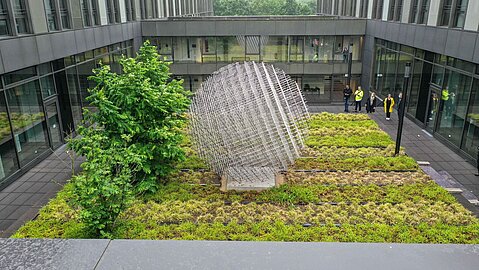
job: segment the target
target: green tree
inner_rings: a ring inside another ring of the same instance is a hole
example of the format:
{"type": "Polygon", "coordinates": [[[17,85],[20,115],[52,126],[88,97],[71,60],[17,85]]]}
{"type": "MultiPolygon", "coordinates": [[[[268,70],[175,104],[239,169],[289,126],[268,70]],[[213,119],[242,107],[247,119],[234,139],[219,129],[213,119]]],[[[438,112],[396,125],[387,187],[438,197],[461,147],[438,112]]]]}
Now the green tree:
{"type": "Polygon", "coordinates": [[[215,0],[214,5],[214,10],[216,15],[219,16],[240,16],[251,15],[252,13],[250,4],[250,0],[215,0]]]}
{"type": "Polygon", "coordinates": [[[140,49],[136,58],[121,58],[122,74],[111,73],[109,65],[103,65],[94,71],[94,75],[88,78],[96,82],[96,86],[89,90],[88,100],[95,110],[84,110],[84,117],[87,125],[78,127],[79,136],[69,142],[69,147],[87,159],[82,165],[84,170],[83,174],[73,179],[75,203],[80,209],[80,215],[87,225],[98,235],[107,236],[117,216],[128,203],[132,193],[154,192],[158,188],[159,180],[169,174],[177,163],[185,158],[184,150],[179,146],[184,136],[182,131],[187,121],[186,112],[190,104],[189,93],[182,88],[182,81],[170,79],[169,64],[161,60],[156,48],[147,41],[140,49]]]}

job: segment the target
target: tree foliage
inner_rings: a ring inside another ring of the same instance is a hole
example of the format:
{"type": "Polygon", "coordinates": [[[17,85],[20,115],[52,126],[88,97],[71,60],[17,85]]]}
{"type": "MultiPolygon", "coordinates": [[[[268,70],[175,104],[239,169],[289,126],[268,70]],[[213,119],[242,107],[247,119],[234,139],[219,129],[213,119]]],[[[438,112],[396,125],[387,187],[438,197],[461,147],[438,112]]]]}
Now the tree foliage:
{"type": "Polygon", "coordinates": [[[308,2],[296,0],[215,0],[214,5],[215,14],[218,16],[234,16],[257,15],[310,15],[316,13],[316,8],[315,1],[310,1],[308,2]]]}
{"type": "Polygon", "coordinates": [[[124,58],[120,61],[122,74],[111,73],[109,65],[103,65],[94,71],[94,75],[89,78],[97,83],[95,88],[89,90],[90,94],[87,99],[96,110],[84,110],[85,121],[91,125],[78,127],[78,137],[69,142],[69,147],[87,159],[82,165],[84,172],[73,180],[74,204],[80,208],[82,220],[98,235],[107,237],[116,218],[132,198],[132,193],[154,192],[157,188],[159,179],[169,174],[177,162],[184,159],[184,153],[179,144],[183,139],[182,129],[186,122],[186,111],[189,106],[188,92],[183,89],[182,81],[170,80],[169,64],[161,60],[155,47],[145,41],[136,58],[124,58]]]}

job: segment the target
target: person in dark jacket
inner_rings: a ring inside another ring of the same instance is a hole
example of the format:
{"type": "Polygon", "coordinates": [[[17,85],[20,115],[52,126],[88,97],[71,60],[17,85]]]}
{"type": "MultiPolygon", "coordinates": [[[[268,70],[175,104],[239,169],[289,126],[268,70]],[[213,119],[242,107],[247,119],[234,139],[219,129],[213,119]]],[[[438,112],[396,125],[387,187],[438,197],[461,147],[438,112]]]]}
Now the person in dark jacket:
{"type": "Polygon", "coordinates": [[[350,85],[346,85],[346,87],[343,91],[344,99],[344,112],[349,112],[349,108],[348,110],[349,104],[349,100],[352,94],[352,89],[348,86],[350,85]]]}
{"type": "Polygon", "coordinates": [[[374,113],[375,111],[376,103],[377,101],[376,96],[374,92],[371,92],[371,93],[366,102],[366,109],[367,113],[374,113]]]}
{"type": "Polygon", "coordinates": [[[392,98],[391,94],[388,94],[388,96],[384,101],[384,108],[386,115],[386,120],[390,121],[391,114],[393,111],[394,103],[395,103],[393,98],[392,98]]]}

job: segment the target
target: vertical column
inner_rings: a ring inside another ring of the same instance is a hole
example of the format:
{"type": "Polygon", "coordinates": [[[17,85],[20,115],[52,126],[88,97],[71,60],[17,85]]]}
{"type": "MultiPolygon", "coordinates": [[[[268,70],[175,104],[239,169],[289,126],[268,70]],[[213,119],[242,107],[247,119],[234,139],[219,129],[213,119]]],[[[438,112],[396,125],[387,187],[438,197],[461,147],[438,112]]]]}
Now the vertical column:
{"type": "Polygon", "coordinates": [[[410,0],[403,0],[402,13],[402,17],[401,22],[406,23],[408,23],[411,15],[411,5],[412,1],[410,0]]]}
{"type": "Polygon", "coordinates": [[[469,0],[467,10],[465,22],[464,26],[464,30],[477,31],[478,31],[479,23],[479,17],[476,12],[473,11],[479,11],[479,1],[469,0]]]}
{"type": "Polygon", "coordinates": [[[127,21],[127,18],[125,2],[124,0],[119,0],[120,18],[120,22],[123,23],[127,21]]]}
{"type": "MultiPolygon", "coordinates": [[[[45,13],[45,10],[43,1],[33,0],[29,0],[28,3],[32,27],[32,30],[34,34],[43,33],[48,32],[47,21],[45,13]]],[[[16,28],[15,23],[12,19],[11,21],[10,19],[12,28],[16,28]]]]}
{"type": "MultiPolygon", "coordinates": [[[[383,21],[387,21],[388,20],[389,8],[390,1],[388,0],[384,0],[383,2],[382,19],[383,21]]],[[[394,13],[394,10],[393,11],[394,13]]]]}
{"type": "Polygon", "coordinates": [[[109,1],[107,0],[98,0],[98,11],[100,18],[100,24],[103,25],[107,25],[108,23],[107,13],[106,6],[106,1],[109,1]]]}
{"type": "Polygon", "coordinates": [[[374,0],[369,0],[368,2],[368,6],[367,17],[368,19],[372,19],[373,9],[377,7],[373,6],[374,2],[374,0]]]}
{"type": "Polygon", "coordinates": [[[434,1],[430,0],[430,5],[429,12],[427,20],[427,25],[433,26],[437,26],[438,24],[440,13],[441,1],[434,1]]]}
{"type": "Polygon", "coordinates": [[[362,2],[365,0],[354,0],[352,1],[356,1],[356,8],[355,15],[353,16],[357,17],[361,17],[360,10],[361,10],[361,6],[364,4],[362,2]]]}

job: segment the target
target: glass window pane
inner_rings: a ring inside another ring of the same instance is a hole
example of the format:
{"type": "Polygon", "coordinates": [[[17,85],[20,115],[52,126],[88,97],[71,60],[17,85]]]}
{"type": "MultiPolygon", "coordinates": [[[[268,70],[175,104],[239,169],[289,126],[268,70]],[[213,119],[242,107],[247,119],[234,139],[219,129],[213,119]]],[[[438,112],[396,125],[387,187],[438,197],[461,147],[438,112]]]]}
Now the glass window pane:
{"type": "Polygon", "coordinates": [[[42,94],[44,99],[53,95],[56,94],[56,93],[53,80],[53,76],[51,75],[49,76],[47,76],[40,79],[41,88],[42,90],[42,94]]]}
{"type": "Polygon", "coordinates": [[[203,63],[216,62],[216,38],[214,37],[203,37],[205,38],[201,38],[201,43],[202,61],[203,63]]]}
{"type": "Polygon", "coordinates": [[[245,47],[246,57],[246,61],[259,61],[260,59],[260,51],[262,46],[264,46],[265,45],[260,42],[265,42],[266,40],[265,39],[261,39],[260,36],[239,36],[239,40],[240,44],[245,47]]]}
{"type": "Polygon", "coordinates": [[[304,37],[302,36],[291,36],[289,40],[289,47],[290,45],[289,53],[290,53],[289,57],[289,61],[292,62],[303,62],[304,58],[304,37]]]}
{"type": "Polygon", "coordinates": [[[335,40],[335,36],[321,36],[311,37],[310,35],[307,39],[305,50],[305,57],[307,62],[318,62],[327,63],[333,59],[334,44],[335,40]]]}
{"type": "Polygon", "coordinates": [[[42,106],[42,102],[40,89],[38,81],[34,81],[14,88],[8,89],[6,93],[10,111],[12,124],[14,133],[15,143],[21,165],[22,166],[31,161],[48,149],[48,145],[46,129],[47,128],[42,106]]]}
{"type": "Polygon", "coordinates": [[[200,45],[201,40],[200,38],[188,37],[176,37],[173,49],[174,53],[174,61],[179,63],[184,62],[192,62],[201,63],[201,57],[200,48],[199,43],[200,45]]]}
{"type": "Polygon", "coordinates": [[[90,103],[86,100],[86,98],[89,94],[88,89],[91,89],[95,87],[95,82],[91,80],[87,80],[89,76],[93,75],[92,71],[95,67],[95,63],[94,61],[90,61],[85,63],[78,66],[78,71],[80,87],[80,95],[82,103],[85,108],[89,108],[91,111],[92,107],[88,104],[90,103]]]}
{"type": "Polygon", "coordinates": [[[82,117],[82,112],[81,105],[79,97],[79,86],[78,84],[76,68],[71,68],[66,71],[67,76],[68,88],[68,92],[72,114],[74,126],[76,128],[81,123],[82,117]]]}
{"type": "Polygon", "coordinates": [[[230,62],[245,61],[245,52],[244,41],[241,46],[240,42],[240,36],[236,37],[217,37],[217,48],[218,62],[230,62]]]}
{"type": "Polygon", "coordinates": [[[441,87],[442,85],[444,72],[444,68],[440,66],[435,65],[433,68],[433,71],[432,78],[431,82],[441,87]]]}
{"type": "Polygon", "coordinates": [[[447,70],[445,78],[445,86],[442,90],[439,108],[439,119],[438,130],[437,132],[459,147],[463,128],[465,122],[467,106],[470,91],[471,81],[471,77],[455,72],[447,70]]]}
{"type": "Polygon", "coordinates": [[[261,43],[265,45],[261,49],[262,53],[261,55],[262,61],[269,62],[286,62],[287,60],[288,40],[286,36],[277,37],[271,36],[262,36],[261,39],[262,39],[261,43]]]}
{"type": "Polygon", "coordinates": [[[28,23],[27,18],[27,12],[26,7],[25,0],[15,0],[14,6],[15,18],[18,33],[29,33],[28,23]]]}
{"type": "Polygon", "coordinates": [[[303,85],[302,87],[305,98],[309,103],[321,103],[330,102],[331,94],[331,90],[332,80],[331,76],[318,75],[314,76],[308,75],[303,76],[303,85]]]}
{"type": "Polygon", "coordinates": [[[411,78],[411,86],[409,94],[408,92],[409,100],[409,101],[407,105],[407,112],[414,117],[416,116],[418,102],[419,100],[419,95],[421,84],[421,78],[423,66],[423,61],[415,60],[413,68],[411,78]]]}
{"type": "Polygon", "coordinates": [[[44,0],[45,10],[46,15],[47,19],[47,23],[49,30],[58,30],[58,26],[56,18],[56,11],[55,6],[53,0],[44,0]]]}
{"type": "Polygon", "coordinates": [[[6,3],[5,0],[0,0],[0,35],[8,35],[10,34],[9,25],[9,16],[6,3]]]}
{"type": "Polygon", "coordinates": [[[477,153],[477,147],[479,147],[479,79],[474,79],[473,89],[471,97],[470,106],[467,114],[466,121],[466,125],[464,135],[464,140],[462,148],[464,150],[473,157],[476,157],[477,153]]]}
{"type": "Polygon", "coordinates": [[[0,183],[2,183],[2,180],[9,176],[18,169],[18,166],[14,142],[12,138],[10,124],[7,114],[6,105],[4,95],[2,92],[0,95],[0,183]]]}
{"type": "Polygon", "coordinates": [[[33,67],[31,67],[16,71],[8,73],[4,75],[5,83],[7,85],[27,79],[28,79],[37,75],[36,69],[33,65],[33,67]]]}

